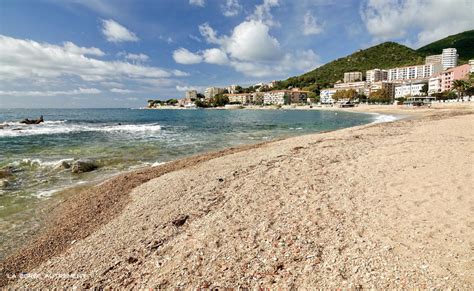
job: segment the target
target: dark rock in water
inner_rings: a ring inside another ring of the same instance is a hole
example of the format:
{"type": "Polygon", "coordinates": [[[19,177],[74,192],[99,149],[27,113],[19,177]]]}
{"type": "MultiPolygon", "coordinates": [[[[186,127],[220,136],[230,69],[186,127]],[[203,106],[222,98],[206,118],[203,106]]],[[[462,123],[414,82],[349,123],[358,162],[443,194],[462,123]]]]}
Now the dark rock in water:
{"type": "Polygon", "coordinates": [[[44,122],[43,116],[41,115],[39,119],[35,119],[31,120],[27,118],[21,121],[20,122],[20,123],[27,124],[39,124],[43,122],[44,122]]]}
{"type": "Polygon", "coordinates": [[[54,167],[54,169],[58,170],[67,169],[71,168],[71,166],[70,162],[66,161],[61,161],[57,163],[54,167]]]}
{"type": "Polygon", "coordinates": [[[2,178],[6,178],[12,176],[13,169],[12,167],[8,167],[6,168],[0,169],[0,179],[2,178]]]}
{"type": "Polygon", "coordinates": [[[80,173],[89,172],[97,169],[99,167],[98,166],[95,161],[87,160],[79,160],[73,162],[71,168],[72,173],[80,173]]]}

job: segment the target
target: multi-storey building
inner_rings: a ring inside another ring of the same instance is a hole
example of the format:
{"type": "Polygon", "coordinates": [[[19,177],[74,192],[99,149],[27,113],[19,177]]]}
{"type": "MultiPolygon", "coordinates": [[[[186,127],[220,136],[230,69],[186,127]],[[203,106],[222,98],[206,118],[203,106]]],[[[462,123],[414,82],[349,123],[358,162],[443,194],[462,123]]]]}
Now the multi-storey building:
{"type": "Polygon", "coordinates": [[[446,69],[456,67],[457,65],[458,56],[456,48],[447,48],[442,50],[442,63],[443,69],[446,69]]]}
{"type": "Polygon", "coordinates": [[[434,75],[442,70],[441,64],[428,64],[426,65],[421,65],[402,67],[395,68],[389,69],[388,74],[388,81],[400,81],[409,80],[424,79],[428,79],[434,75]]]}
{"type": "Polygon", "coordinates": [[[185,99],[192,100],[198,99],[197,98],[197,91],[195,90],[189,90],[187,91],[186,91],[185,95],[185,99]]]}
{"type": "Polygon", "coordinates": [[[208,87],[210,88],[206,88],[204,94],[206,99],[209,99],[214,97],[218,94],[220,94],[224,92],[225,90],[221,88],[215,87],[208,87]]]}
{"type": "Polygon", "coordinates": [[[425,63],[426,65],[433,64],[442,64],[442,54],[437,54],[439,55],[431,55],[426,57],[425,59],[425,63]]]}
{"type": "Polygon", "coordinates": [[[469,60],[470,69],[470,73],[474,73],[474,58],[473,60],[469,60]]]}
{"type": "Polygon", "coordinates": [[[234,94],[238,93],[236,89],[237,87],[237,85],[231,85],[227,87],[227,90],[229,94],[234,94]]]}
{"type": "Polygon", "coordinates": [[[428,84],[428,93],[429,95],[442,92],[442,88],[441,83],[442,83],[440,74],[439,76],[438,74],[437,76],[430,78],[428,84]]]}
{"type": "Polygon", "coordinates": [[[344,73],[344,83],[360,81],[362,81],[362,72],[348,72],[344,73]]]}
{"type": "Polygon", "coordinates": [[[441,92],[447,91],[452,89],[452,84],[454,80],[468,79],[468,75],[470,72],[471,65],[470,67],[469,63],[464,65],[459,66],[443,71],[439,76],[439,77],[441,81],[441,92]]]}
{"type": "Polygon", "coordinates": [[[401,84],[396,86],[395,88],[395,92],[394,96],[397,100],[397,98],[416,96],[421,96],[425,93],[422,92],[423,86],[427,85],[427,81],[413,81],[415,82],[410,82],[401,84]]]}
{"type": "Polygon", "coordinates": [[[387,70],[377,69],[374,69],[366,71],[366,81],[370,83],[389,80],[388,79],[388,72],[387,70]]]}
{"type": "Polygon", "coordinates": [[[256,93],[252,93],[251,103],[253,104],[257,104],[259,105],[264,103],[264,93],[258,92],[254,92],[256,93]]]}
{"type": "Polygon", "coordinates": [[[335,102],[333,98],[332,97],[337,91],[337,89],[333,88],[325,88],[327,89],[322,89],[320,92],[320,102],[323,104],[331,104],[335,102]]]}
{"type": "Polygon", "coordinates": [[[352,89],[356,90],[359,94],[364,94],[365,90],[366,90],[368,85],[367,82],[363,81],[358,81],[360,82],[339,83],[334,84],[334,89],[339,90],[348,90],[352,89]]]}
{"type": "Polygon", "coordinates": [[[390,98],[393,99],[395,95],[395,83],[386,81],[381,81],[377,82],[373,82],[369,84],[364,93],[368,98],[374,92],[384,89],[385,90],[389,93],[390,98]]]}
{"type": "Polygon", "coordinates": [[[292,90],[277,90],[265,92],[263,95],[263,103],[266,104],[281,105],[295,103],[306,103],[309,91],[303,91],[294,89],[292,90]]]}
{"type": "Polygon", "coordinates": [[[229,103],[230,103],[248,104],[252,102],[252,93],[238,93],[236,94],[225,94],[229,99],[229,103]]]}

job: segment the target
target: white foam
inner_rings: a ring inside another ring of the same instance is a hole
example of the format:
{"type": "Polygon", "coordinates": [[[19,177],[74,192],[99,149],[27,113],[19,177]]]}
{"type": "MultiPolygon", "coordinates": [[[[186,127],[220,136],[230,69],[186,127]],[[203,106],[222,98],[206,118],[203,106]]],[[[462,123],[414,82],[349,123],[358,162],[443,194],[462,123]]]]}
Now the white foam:
{"type": "Polygon", "coordinates": [[[399,117],[392,115],[388,115],[376,113],[373,114],[375,118],[373,122],[373,123],[377,123],[392,122],[399,119],[399,117]]]}
{"type": "Polygon", "coordinates": [[[37,135],[60,134],[64,134],[80,132],[91,132],[124,133],[132,134],[136,133],[157,132],[161,130],[161,126],[158,124],[135,124],[113,125],[109,125],[99,124],[95,125],[87,124],[66,124],[65,121],[48,121],[37,125],[29,125],[17,123],[3,123],[4,128],[0,130],[0,137],[9,137],[26,136],[37,135]]]}

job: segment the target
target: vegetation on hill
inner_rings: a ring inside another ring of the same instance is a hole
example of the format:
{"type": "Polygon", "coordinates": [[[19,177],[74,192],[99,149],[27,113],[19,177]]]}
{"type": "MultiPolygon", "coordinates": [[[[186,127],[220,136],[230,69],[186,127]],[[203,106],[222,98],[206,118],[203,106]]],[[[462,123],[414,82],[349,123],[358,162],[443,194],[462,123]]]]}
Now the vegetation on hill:
{"type": "Polygon", "coordinates": [[[344,72],[357,71],[361,71],[365,75],[366,71],[374,68],[387,69],[393,67],[424,63],[424,58],[415,51],[405,46],[392,42],[386,42],[367,49],[358,51],[348,56],[333,61],[300,76],[290,78],[278,84],[278,88],[282,89],[290,86],[302,88],[305,87],[313,91],[318,87],[324,87],[343,79],[344,72]]]}
{"type": "Polygon", "coordinates": [[[418,53],[424,56],[436,54],[441,54],[443,48],[456,48],[459,55],[459,59],[460,63],[467,63],[468,60],[474,58],[474,30],[470,30],[458,34],[452,35],[422,47],[417,50],[418,53]]]}

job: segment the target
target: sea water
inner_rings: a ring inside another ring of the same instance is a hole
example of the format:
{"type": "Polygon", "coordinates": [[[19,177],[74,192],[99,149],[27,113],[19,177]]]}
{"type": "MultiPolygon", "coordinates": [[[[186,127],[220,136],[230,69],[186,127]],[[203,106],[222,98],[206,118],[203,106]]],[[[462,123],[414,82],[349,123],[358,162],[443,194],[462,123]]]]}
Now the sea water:
{"type": "Polygon", "coordinates": [[[5,185],[0,184],[0,259],[5,252],[3,248],[7,243],[26,235],[30,229],[37,226],[36,211],[44,200],[55,199],[55,194],[62,189],[106,178],[120,172],[159,164],[182,157],[217,150],[236,145],[256,143],[273,139],[337,129],[375,122],[381,118],[374,115],[353,113],[310,110],[152,110],[126,109],[0,109],[0,169],[8,167],[14,172],[5,185]],[[62,169],[58,166],[61,161],[71,162],[78,159],[90,159],[96,161],[100,166],[98,170],[88,173],[74,174],[68,169],[62,169]],[[44,115],[45,122],[38,125],[26,125],[18,122],[25,118],[34,119],[44,115]]]}

